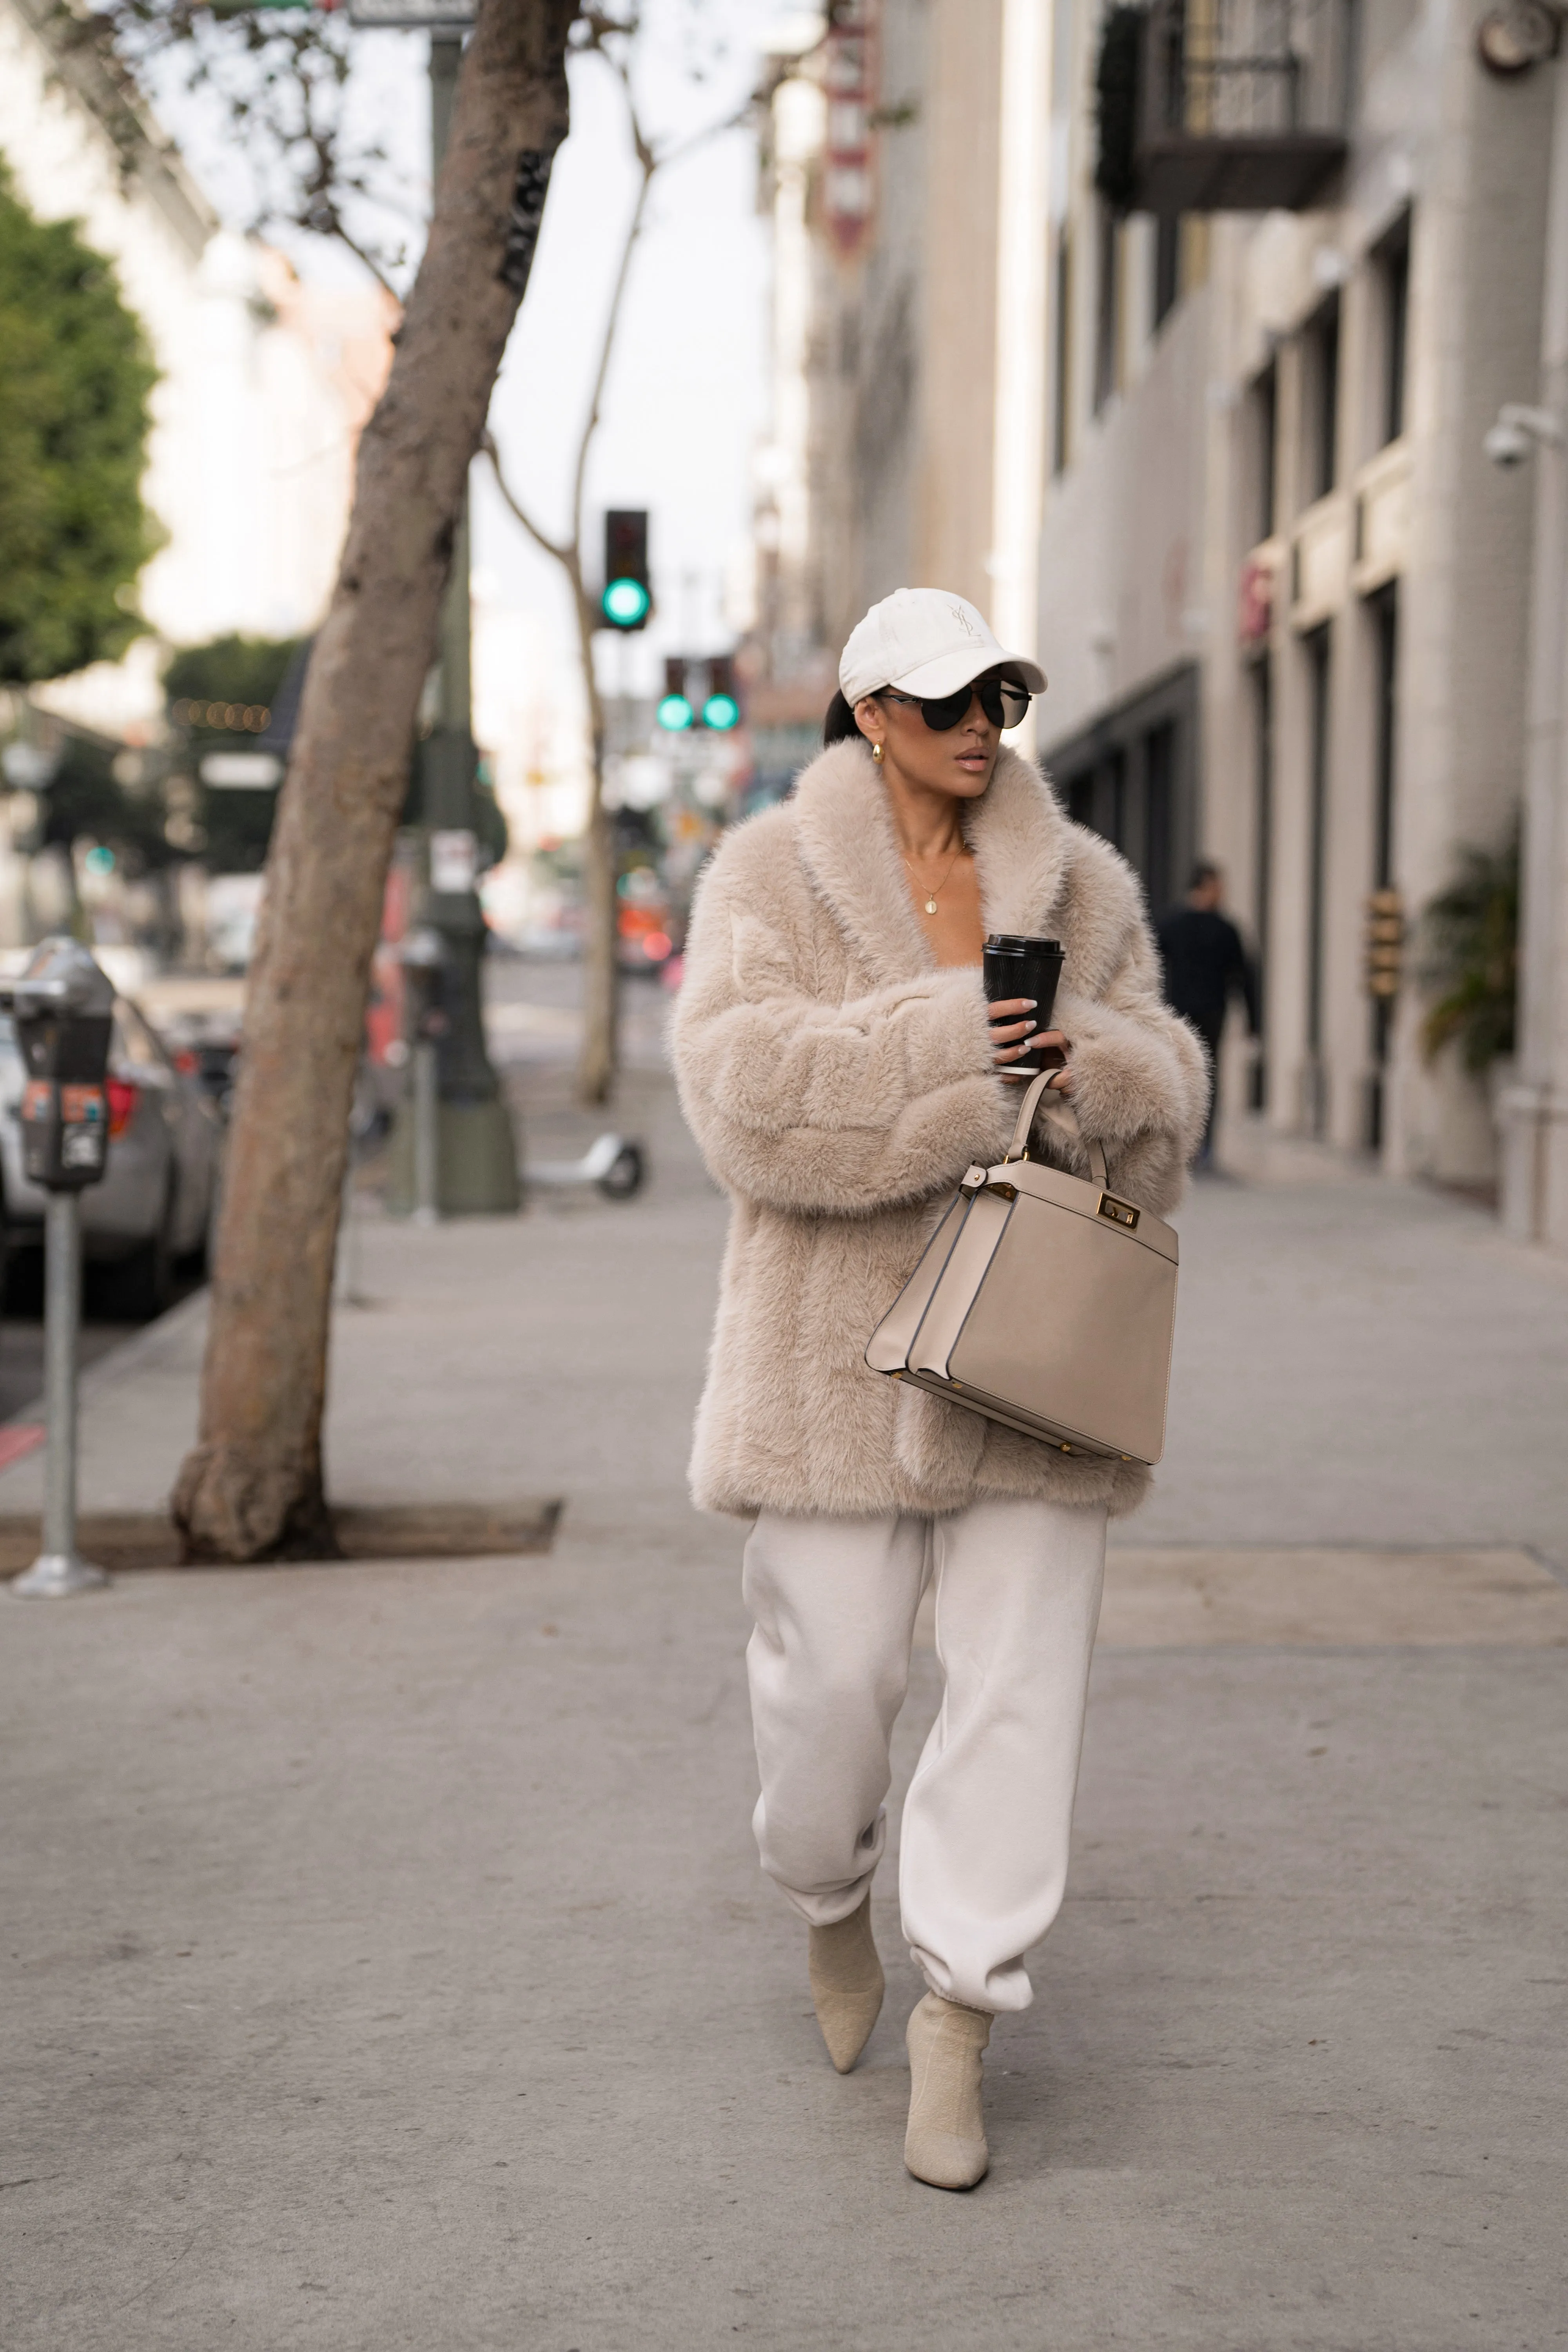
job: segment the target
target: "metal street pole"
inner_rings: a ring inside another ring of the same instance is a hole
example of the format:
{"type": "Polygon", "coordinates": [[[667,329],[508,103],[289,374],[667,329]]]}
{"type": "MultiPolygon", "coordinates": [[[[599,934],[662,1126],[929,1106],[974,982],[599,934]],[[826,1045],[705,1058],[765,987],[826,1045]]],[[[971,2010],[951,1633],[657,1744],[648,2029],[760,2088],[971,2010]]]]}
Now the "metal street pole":
{"type": "Polygon", "coordinates": [[[74,1192],[48,1193],[46,1202],[45,1392],[47,1435],[41,1554],[10,1589],[19,1597],[62,1597],[104,1586],[110,1581],[104,1571],[82,1560],[77,1551],[78,1412],[78,1345],[80,1308],[80,1194],[74,1192]]]}
{"type": "MultiPolygon", "coordinates": [[[[447,951],[444,1001],[447,1019],[437,1047],[438,1207],[443,1213],[510,1213],[520,1204],[517,1150],[510,1117],[485,1045],[482,1008],[483,915],[475,887],[478,845],[476,793],[478,754],[471,730],[471,635],[468,509],[466,492],[454,537],[453,562],[438,634],[437,724],[417,748],[422,823],[428,857],[427,882],[416,917],[441,935],[447,951]]],[[[433,184],[446,149],[462,53],[461,34],[438,28],[430,35],[430,58],[433,184]]],[[[389,1202],[405,1212],[420,1205],[418,1123],[413,1084],[395,1120],[389,1202]]],[[[415,1079],[420,1066],[417,1046],[409,1067],[415,1079]]]]}
{"type": "Polygon", "coordinates": [[[414,1217],[416,1223],[433,1224],[439,1221],[439,1117],[437,1049],[435,1040],[420,1038],[413,1047],[415,1198],[414,1217]]]}

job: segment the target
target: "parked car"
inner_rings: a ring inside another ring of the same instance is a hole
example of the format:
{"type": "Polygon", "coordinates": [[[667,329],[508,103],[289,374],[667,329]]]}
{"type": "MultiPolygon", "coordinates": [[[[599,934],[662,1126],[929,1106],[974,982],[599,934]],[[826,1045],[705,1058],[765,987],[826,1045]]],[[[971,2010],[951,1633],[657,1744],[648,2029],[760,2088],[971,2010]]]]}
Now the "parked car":
{"type": "Polygon", "coordinates": [[[240,1025],[238,1013],[224,1009],[182,1009],[163,1016],[156,1031],[179,1072],[194,1080],[213,1104],[221,1125],[226,1126],[233,1106],[240,1042],[240,1025]]]}
{"type": "MultiPolygon", "coordinates": [[[[151,1318],[170,1304],[176,1264],[204,1253],[216,1205],[220,1170],[221,1118],[196,1070],[183,1070],[134,1004],[116,998],[107,1081],[110,1145],[106,1177],[83,1193],[82,1225],[85,1257],[115,1267],[116,1307],[129,1318],[151,1318]]],[[[11,1016],[0,1014],[0,1220],[7,1250],[41,1245],[46,1194],[24,1174],[20,1109],[26,1074],[11,1016]]]]}

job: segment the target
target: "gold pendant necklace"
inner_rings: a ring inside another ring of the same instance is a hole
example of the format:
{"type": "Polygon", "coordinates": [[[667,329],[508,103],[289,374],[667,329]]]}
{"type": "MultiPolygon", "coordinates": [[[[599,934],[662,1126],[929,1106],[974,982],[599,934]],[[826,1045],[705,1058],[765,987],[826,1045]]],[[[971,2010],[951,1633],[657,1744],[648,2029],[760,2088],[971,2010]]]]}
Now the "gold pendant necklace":
{"type": "MultiPolygon", "coordinates": [[[[959,847],[955,849],[941,881],[924,899],[924,911],[929,916],[934,917],[938,912],[937,899],[941,890],[949,879],[959,856],[963,852],[963,845],[961,840],[959,847]]],[[[900,853],[911,878],[918,880],[907,855],[900,853]]]]}

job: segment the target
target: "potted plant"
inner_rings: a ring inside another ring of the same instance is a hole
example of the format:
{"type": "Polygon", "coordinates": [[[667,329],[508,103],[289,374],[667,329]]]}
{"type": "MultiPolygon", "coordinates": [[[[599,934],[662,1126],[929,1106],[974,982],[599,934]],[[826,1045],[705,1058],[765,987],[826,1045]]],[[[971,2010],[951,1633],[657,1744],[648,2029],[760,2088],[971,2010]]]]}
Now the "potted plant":
{"type": "Polygon", "coordinates": [[[1434,995],[1422,1025],[1422,1043],[1428,1061],[1452,1043],[1466,1071],[1481,1077],[1512,1056],[1515,1044],[1519,943],[1520,841],[1517,826],[1507,845],[1493,852],[1470,847],[1462,853],[1459,872],[1447,889],[1429,902],[1423,916],[1424,957],[1419,978],[1434,995]]]}

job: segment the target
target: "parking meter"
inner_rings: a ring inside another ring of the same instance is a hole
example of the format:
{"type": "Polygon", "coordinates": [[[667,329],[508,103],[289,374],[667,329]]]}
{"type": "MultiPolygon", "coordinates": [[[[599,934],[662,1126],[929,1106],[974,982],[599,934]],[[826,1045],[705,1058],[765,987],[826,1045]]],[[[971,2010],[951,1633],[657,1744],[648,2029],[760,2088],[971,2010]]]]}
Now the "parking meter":
{"type": "Polygon", "coordinates": [[[114,999],[113,985],[86,950],[68,937],[55,936],[38,945],[22,975],[0,988],[0,1005],[11,1009],[26,1074],[21,1110],[25,1173],[46,1191],[45,1395],[47,1433],[41,1554],[10,1589],[23,1597],[60,1598],[104,1585],[103,1571],[80,1559],[76,1547],[78,1329],[80,1311],[80,1192],[106,1172],[108,1144],[107,1069],[114,999]]]}
{"type": "Polygon", "coordinates": [[[27,1178],[53,1192],[77,1192],[101,1180],[107,1166],[108,1109],[105,1087],[114,997],[113,985],[87,950],[73,940],[58,936],[41,942],[22,975],[0,990],[0,1003],[10,1003],[26,1076],[21,1107],[24,1165],[27,1178]]]}
{"type": "Polygon", "coordinates": [[[407,1040],[411,1045],[442,1036],[447,1025],[447,992],[449,959],[445,939],[432,925],[423,925],[414,930],[399,948],[399,961],[404,971],[407,1040]]]}

